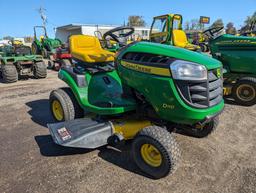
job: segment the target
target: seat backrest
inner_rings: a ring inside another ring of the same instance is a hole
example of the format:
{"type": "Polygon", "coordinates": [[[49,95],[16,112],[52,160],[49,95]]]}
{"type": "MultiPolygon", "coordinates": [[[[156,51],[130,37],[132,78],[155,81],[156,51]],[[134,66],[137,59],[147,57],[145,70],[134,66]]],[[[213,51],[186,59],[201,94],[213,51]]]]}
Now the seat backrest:
{"type": "Polygon", "coordinates": [[[80,51],[98,50],[100,49],[101,50],[102,48],[98,38],[94,37],[95,36],[83,35],[72,35],[69,40],[70,42],[70,49],[71,53],[74,52],[81,50],[80,51]]]}
{"type": "Polygon", "coordinates": [[[183,45],[185,46],[188,42],[187,37],[184,31],[183,30],[179,30],[175,29],[174,31],[173,29],[173,38],[174,44],[175,46],[179,46],[183,45]]]}

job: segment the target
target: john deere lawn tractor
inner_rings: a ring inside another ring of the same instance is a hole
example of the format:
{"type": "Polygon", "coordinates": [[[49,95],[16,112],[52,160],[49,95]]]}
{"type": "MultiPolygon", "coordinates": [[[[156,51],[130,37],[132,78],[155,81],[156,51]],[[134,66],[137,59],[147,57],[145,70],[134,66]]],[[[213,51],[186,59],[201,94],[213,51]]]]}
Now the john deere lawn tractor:
{"type": "Polygon", "coordinates": [[[185,32],[183,31],[182,26],[183,18],[182,20],[182,15],[178,14],[165,14],[167,15],[163,15],[155,17],[154,17],[150,32],[150,41],[153,42],[159,43],[176,46],[179,47],[194,51],[198,51],[200,50],[200,46],[189,43],[185,32]]]}
{"type": "Polygon", "coordinates": [[[224,94],[233,96],[233,97],[238,104],[250,106],[256,104],[256,38],[254,37],[239,36],[224,34],[223,36],[223,27],[219,27],[217,28],[210,28],[204,32],[209,38],[209,44],[212,56],[217,59],[223,63],[224,71],[224,85],[225,87],[224,94]]]}
{"type": "Polygon", "coordinates": [[[39,54],[43,56],[43,58],[48,59],[48,65],[50,68],[57,69],[62,63],[69,62],[67,64],[70,65],[71,61],[69,52],[67,48],[65,47],[63,47],[61,40],[57,39],[53,39],[48,37],[46,29],[44,26],[35,26],[34,29],[34,40],[32,44],[32,53],[35,54],[39,54]],[[37,36],[37,30],[39,29],[43,30],[43,34],[45,34],[39,38],[37,36]],[[65,59],[67,60],[63,61],[61,61],[65,59]],[[62,56],[59,55],[62,54],[62,56]],[[56,65],[57,63],[57,67],[56,65]]]}
{"type": "Polygon", "coordinates": [[[196,137],[204,137],[211,133],[218,125],[218,117],[224,106],[222,94],[222,66],[220,62],[207,56],[201,54],[176,47],[147,42],[135,42],[121,48],[116,56],[111,52],[102,49],[99,41],[95,36],[75,35],[70,37],[70,46],[72,57],[77,62],[75,67],[63,67],[59,72],[59,77],[70,87],[53,90],[50,95],[50,108],[53,116],[58,123],[48,125],[50,132],[55,143],[63,146],[83,148],[97,148],[108,144],[113,145],[122,141],[132,140],[132,151],[135,162],[141,170],[154,178],[161,178],[173,172],[178,164],[180,154],[178,146],[171,131],[178,129],[196,137]]]}
{"type": "Polygon", "coordinates": [[[47,76],[47,72],[46,65],[44,64],[42,56],[38,55],[33,55],[32,56],[30,47],[22,45],[21,43],[11,42],[10,40],[9,45],[4,46],[2,49],[2,53],[0,59],[0,69],[1,75],[5,83],[10,83],[18,81],[19,77],[25,76],[29,76],[33,75],[36,78],[44,78],[47,76]]]}

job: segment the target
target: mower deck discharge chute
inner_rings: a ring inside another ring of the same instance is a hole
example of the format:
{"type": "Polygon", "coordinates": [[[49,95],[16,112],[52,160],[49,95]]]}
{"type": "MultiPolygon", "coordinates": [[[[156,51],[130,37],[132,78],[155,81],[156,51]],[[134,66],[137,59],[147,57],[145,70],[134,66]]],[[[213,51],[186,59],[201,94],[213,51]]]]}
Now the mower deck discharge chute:
{"type": "Polygon", "coordinates": [[[56,143],[64,146],[94,148],[108,144],[113,145],[121,141],[133,140],[132,146],[133,158],[140,169],[154,178],[161,178],[173,172],[178,166],[180,151],[171,131],[175,128],[181,129],[190,135],[198,137],[204,137],[211,133],[218,125],[218,117],[224,106],[222,95],[222,66],[220,62],[207,56],[198,53],[175,47],[153,43],[143,42],[135,42],[121,48],[116,56],[112,53],[101,49],[99,40],[95,37],[82,35],[75,35],[70,37],[70,47],[73,58],[76,62],[75,67],[63,67],[59,72],[59,78],[66,82],[69,88],[63,88],[52,91],[50,95],[50,106],[53,116],[59,123],[47,125],[56,143]]]}

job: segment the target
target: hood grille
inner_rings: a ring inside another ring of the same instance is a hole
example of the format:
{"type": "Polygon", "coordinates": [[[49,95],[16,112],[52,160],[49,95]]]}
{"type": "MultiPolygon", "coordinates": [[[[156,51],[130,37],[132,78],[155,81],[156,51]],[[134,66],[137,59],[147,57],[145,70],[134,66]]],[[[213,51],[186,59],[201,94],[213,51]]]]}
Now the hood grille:
{"type": "Polygon", "coordinates": [[[177,88],[181,96],[186,103],[193,107],[200,108],[208,108],[214,106],[218,104],[222,101],[223,95],[223,88],[222,77],[218,77],[217,74],[217,69],[208,71],[208,79],[203,81],[190,81],[176,80],[175,83],[176,81],[177,88]]]}

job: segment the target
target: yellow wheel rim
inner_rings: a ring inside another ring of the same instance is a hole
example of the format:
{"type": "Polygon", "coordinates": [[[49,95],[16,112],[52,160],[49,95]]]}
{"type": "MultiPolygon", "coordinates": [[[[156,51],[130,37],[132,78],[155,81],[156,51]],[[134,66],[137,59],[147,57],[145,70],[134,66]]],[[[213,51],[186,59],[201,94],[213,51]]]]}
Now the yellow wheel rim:
{"type": "Polygon", "coordinates": [[[149,165],[153,167],[158,167],[160,166],[162,162],[162,158],[161,154],[157,148],[150,144],[143,144],[141,147],[141,155],[144,161],[149,165]]]}
{"type": "Polygon", "coordinates": [[[52,103],[52,111],[55,117],[58,121],[62,121],[64,117],[63,109],[59,101],[58,100],[54,100],[52,103]]]}

